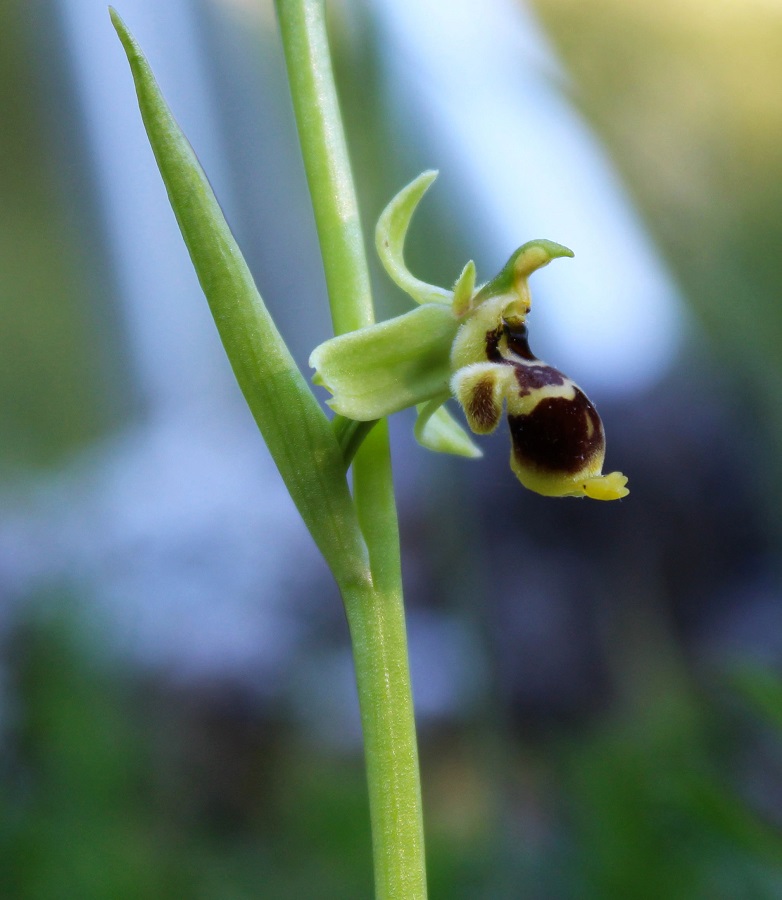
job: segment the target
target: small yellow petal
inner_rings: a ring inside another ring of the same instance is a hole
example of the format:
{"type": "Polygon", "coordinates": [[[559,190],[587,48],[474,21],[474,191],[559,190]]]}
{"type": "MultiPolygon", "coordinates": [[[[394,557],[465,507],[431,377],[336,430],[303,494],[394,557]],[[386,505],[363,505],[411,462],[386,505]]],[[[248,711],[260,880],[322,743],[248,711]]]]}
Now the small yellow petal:
{"type": "Polygon", "coordinates": [[[629,495],[629,490],[626,486],[628,478],[619,472],[613,472],[609,474],[594,477],[584,482],[583,489],[585,495],[595,500],[610,500],[621,499],[629,495]]]}

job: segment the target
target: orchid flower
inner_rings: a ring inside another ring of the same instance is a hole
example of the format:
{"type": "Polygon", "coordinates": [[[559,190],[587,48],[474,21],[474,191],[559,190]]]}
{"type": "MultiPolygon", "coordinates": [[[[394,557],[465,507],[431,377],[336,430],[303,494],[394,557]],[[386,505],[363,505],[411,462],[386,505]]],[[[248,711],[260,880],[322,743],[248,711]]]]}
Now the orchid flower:
{"type": "Polygon", "coordinates": [[[481,456],[481,451],[443,405],[452,396],[457,399],[474,434],[488,434],[497,428],[505,408],[512,440],[511,468],[525,487],[545,496],[585,496],[606,501],[628,496],[627,478],[619,472],[602,475],[606,436],[597,410],[582,390],[562,372],[536,358],[529,347],[526,321],[531,305],[528,276],[557,257],[573,257],[572,250],[548,240],[530,241],[514,252],[499,275],[477,289],[475,264],[469,261],[451,291],[422,282],[410,273],[404,262],[404,241],[415,209],[438,173],[424,172],[394,198],[382,213],[376,231],[376,247],[387,274],[420,306],[404,315],[330,339],[317,347],[310,358],[315,383],[324,386],[333,395],[327,403],[344,418],[367,423],[414,405],[419,409],[414,434],[421,445],[433,450],[471,457],[481,456]]]}

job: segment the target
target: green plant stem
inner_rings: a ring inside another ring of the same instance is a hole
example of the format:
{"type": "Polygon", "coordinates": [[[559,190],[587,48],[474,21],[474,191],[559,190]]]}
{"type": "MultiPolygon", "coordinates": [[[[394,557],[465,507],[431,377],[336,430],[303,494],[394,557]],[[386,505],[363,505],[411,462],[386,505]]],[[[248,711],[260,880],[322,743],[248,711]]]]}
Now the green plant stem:
{"type": "Polygon", "coordinates": [[[374,315],[368,268],[358,208],[330,59],[322,0],[275,0],[285,54],[289,81],[304,163],[319,236],[335,334],[340,334],[374,323],[374,315]]]}
{"type": "MultiPolygon", "coordinates": [[[[376,896],[382,900],[424,900],[426,885],[420,781],[403,607],[398,531],[386,422],[381,422],[368,433],[353,462],[354,499],[370,558],[373,585],[367,589],[340,584],[351,635],[364,738],[372,826],[376,896]]],[[[322,0],[276,0],[292,97],[323,258],[335,335],[371,324],[374,320],[366,254],[329,54],[322,0]]]]}

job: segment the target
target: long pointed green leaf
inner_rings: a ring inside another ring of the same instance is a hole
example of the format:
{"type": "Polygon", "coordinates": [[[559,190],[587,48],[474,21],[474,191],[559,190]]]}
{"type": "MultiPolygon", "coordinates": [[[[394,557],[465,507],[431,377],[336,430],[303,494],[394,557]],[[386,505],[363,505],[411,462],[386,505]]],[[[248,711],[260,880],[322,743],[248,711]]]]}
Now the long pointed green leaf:
{"type": "Polygon", "coordinates": [[[128,56],[144,124],[180,228],[239,385],[291,495],[315,540],[340,584],[358,583],[368,577],[366,550],[347,483],[341,450],[330,424],[297,367],[264,304],[207,179],[191,147],[169,110],[144,55],[114,9],[110,16],[128,56]]]}

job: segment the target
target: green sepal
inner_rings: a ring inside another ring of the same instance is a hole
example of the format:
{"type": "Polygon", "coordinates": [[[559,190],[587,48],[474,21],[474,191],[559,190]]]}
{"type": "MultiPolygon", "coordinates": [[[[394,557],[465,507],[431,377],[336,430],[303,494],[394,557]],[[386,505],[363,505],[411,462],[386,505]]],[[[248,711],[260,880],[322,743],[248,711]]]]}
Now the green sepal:
{"type": "Polygon", "coordinates": [[[397,194],[383,211],[377,223],[375,235],[376,248],[381,261],[389,277],[418,304],[435,303],[452,303],[452,292],[440,287],[423,282],[410,273],[404,261],[404,247],[406,236],[413,214],[424,194],[438,175],[438,171],[428,170],[420,175],[397,194]]]}
{"type": "Polygon", "coordinates": [[[464,429],[452,416],[443,404],[449,398],[447,394],[417,406],[418,415],[414,429],[415,438],[422,446],[433,451],[471,458],[479,458],[483,455],[481,450],[472,440],[464,429]]]}
{"type": "Polygon", "coordinates": [[[519,288],[521,282],[525,282],[527,277],[556,258],[574,257],[573,251],[562,245],[546,239],[537,239],[527,242],[516,250],[499,273],[482,287],[475,298],[474,305],[478,305],[491,297],[508,293],[519,288]]]}
{"type": "Polygon", "coordinates": [[[143,53],[115,10],[110,9],[111,18],[126,52],[136,88],[142,118],[176,218],[235,375],[251,411],[299,512],[340,584],[366,584],[369,576],[366,547],[347,483],[342,449],[332,427],[293,359],[266,308],[207,179],[191,147],[169,110],[143,53]]]}
{"type": "Polygon", "coordinates": [[[328,389],[334,396],[327,403],[340,415],[362,421],[377,419],[436,397],[449,394],[450,352],[459,324],[448,307],[438,304],[426,304],[401,316],[330,339],[315,348],[308,363],[317,371],[313,380],[328,389]]]}

